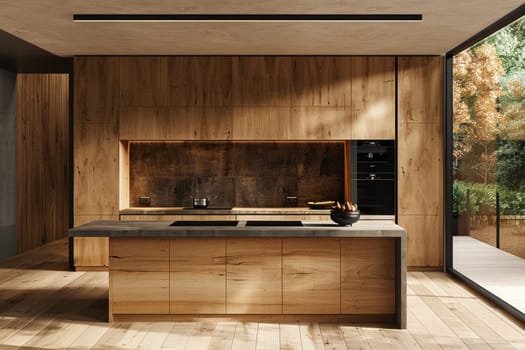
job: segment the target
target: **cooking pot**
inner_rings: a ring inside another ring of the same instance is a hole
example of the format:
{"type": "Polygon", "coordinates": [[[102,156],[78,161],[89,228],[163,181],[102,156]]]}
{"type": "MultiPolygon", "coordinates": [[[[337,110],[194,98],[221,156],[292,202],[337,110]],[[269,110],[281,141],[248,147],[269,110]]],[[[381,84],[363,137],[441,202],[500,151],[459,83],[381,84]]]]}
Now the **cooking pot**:
{"type": "Polygon", "coordinates": [[[200,209],[207,208],[207,207],[209,204],[209,198],[207,197],[194,197],[193,200],[193,207],[196,208],[200,209]]]}

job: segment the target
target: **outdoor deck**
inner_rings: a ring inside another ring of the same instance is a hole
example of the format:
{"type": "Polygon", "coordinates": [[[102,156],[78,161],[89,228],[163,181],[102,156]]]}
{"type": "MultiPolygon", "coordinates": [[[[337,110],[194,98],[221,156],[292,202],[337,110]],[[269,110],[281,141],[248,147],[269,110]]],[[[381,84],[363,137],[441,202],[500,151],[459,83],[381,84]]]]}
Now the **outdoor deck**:
{"type": "Polygon", "coordinates": [[[525,259],[515,256],[469,236],[455,236],[453,243],[453,268],[506,302],[512,305],[523,313],[525,313],[525,259]]]}

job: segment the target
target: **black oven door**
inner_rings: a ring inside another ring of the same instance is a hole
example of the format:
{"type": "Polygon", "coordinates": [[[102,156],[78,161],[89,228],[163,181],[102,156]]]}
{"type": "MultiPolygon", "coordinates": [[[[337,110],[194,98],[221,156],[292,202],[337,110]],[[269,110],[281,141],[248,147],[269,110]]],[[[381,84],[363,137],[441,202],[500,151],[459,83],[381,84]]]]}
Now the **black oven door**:
{"type": "Polygon", "coordinates": [[[362,215],[394,215],[395,183],[395,179],[379,179],[354,179],[353,181],[352,201],[357,204],[362,215]]]}

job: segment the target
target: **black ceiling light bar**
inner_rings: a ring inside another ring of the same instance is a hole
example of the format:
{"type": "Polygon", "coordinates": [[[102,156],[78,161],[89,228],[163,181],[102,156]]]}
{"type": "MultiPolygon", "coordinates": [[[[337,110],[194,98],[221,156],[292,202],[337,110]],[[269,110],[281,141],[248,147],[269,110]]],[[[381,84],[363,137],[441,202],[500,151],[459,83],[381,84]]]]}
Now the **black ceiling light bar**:
{"type": "Polygon", "coordinates": [[[76,22],[415,22],[422,21],[422,14],[74,14],[72,19],[76,22]]]}

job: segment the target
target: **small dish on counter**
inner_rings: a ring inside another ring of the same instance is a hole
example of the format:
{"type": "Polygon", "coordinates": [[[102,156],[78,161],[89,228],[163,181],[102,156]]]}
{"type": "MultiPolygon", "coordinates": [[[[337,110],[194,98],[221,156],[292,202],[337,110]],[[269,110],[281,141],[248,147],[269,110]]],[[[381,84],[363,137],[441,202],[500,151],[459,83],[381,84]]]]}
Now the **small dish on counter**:
{"type": "Polygon", "coordinates": [[[349,211],[331,210],[331,212],[330,216],[332,220],[340,225],[345,226],[352,226],[353,223],[357,222],[360,218],[360,212],[359,210],[355,211],[349,211]]]}
{"type": "Polygon", "coordinates": [[[310,209],[330,209],[334,204],[335,206],[335,201],[321,201],[317,202],[309,201],[310,202],[306,202],[306,203],[310,209]]]}

